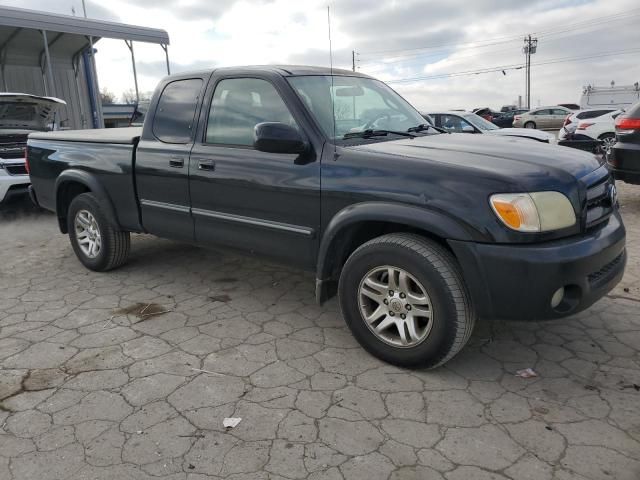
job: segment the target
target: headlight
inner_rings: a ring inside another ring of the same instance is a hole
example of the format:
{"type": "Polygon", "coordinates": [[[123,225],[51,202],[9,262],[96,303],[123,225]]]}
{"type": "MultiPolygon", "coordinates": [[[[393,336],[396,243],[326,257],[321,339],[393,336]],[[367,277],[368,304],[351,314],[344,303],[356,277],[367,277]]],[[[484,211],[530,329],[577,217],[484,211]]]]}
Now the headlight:
{"type": "Polygon", "coordinates": [[[560,229],[572,226],[577,222],[574,210],[568,198],[561,193],[552,191],[542,192],[507,194],[495,194],[490,197],[490,203],[493,210],[498,217],[507,227],[520,232],[540,232],[560,229]]]}

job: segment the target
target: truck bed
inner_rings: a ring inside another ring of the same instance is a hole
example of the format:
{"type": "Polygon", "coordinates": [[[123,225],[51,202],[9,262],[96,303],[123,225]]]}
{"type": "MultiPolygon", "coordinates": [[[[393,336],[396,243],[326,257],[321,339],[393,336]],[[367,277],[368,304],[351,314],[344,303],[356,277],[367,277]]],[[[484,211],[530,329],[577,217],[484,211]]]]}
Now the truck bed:
{"type": "MultiPolygon", "coordinates": [[[[112,205],[116,219],[122,228],[132,231],[142,231],[136,195],[133,168],[134,153],[142,132],[141,128],[132,127],[125,128],[39,132],[29,136],[28,142],[31,185],[37,193],[37,201],[41,207],[57,212],[58,192],[75,183],[79,183],[89,190],[105,205],[112,205]]],[[[64,219],[59,216],[63,229],[65,228],[64,219]]]]}
{"type": "Polygon", "coordinates": [[[77,142],[90,143],[101,143],[131,145],[135,143],[140,137],[142,132],[142,127],[126,127],[124,128],[92,129],[76,130],[66,130],[50,132],[35,132],[29,135],[29,139],[40,140],[77,142]]]}

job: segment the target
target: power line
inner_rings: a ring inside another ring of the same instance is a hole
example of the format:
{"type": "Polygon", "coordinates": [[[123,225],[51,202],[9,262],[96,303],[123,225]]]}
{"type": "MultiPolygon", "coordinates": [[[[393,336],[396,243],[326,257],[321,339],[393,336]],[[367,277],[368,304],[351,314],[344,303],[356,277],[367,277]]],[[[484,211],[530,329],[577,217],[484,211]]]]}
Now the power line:
{"type": "MultiPolygon", "coordinates": [[[[466,76],[490,73],[523,69],[527,64],[521,63],[482,68],[483,69],[446,73],[428,76],[413,77],[400,79],[389,80],[385,83],[409,83],[417,81],[457,77],[460,76],[466,76]]],[[[563,57],[541,62],[531,64],[531,66],[540,66],[568,62],[574,62],[619,55],[623,55],[640,52],[640,48],[608,52],[602,52],[598,54],[578,57],[563,57]]]]}
{"type": "MultiPolygon", "coordinates": [[[[407,66],[414,65],[430,58],[436,58],[448,54],[449,56],[455,54],[455,59],[473,57],[479,55],[478,51],[465,55],[460,55],[457,53],[494,45],[506,43],[512,43],[513,41],[508,42],[500,42],[472,47],[465,48],[453,53],[447,50],[425,53],[419,53],[395,56],[391,57],[391,60],[371,60],[363,62],[358,60],[359,66],[371,66],[376,65],[385,66],[399,64],[403,64],[407,66]],[[416,59],[408,63],[406,59],[416,59]]],[[[541,37],[546,39],[545,44],[549,44],[571,36],[574,34],[565,34],[570,30],[547,34],[541,37]]],[[[494,50],[489,50],[482,53],[484,55],[491,55],[515,50],[511,47],[494,50]]],[[[636,14],[627,16],[624,20],[634,20],[634,17],[640,15],[640,11],[636,14]]],[[[593,32],[593,30],[580,33],[585,34],[593,32]]],[[[518,42],[522,39],[518,37],[518,42]]]]}
{"type": "MultiPolygon", "coordinates": [[[[415,52],[419,51],[445,47],[468,46],[469,49],[474,48],[481,48],[501,44],[509,43],[522,38],[525,34],[505,36],[496,37],[479,42],[447,43],[404,49],[384,50],[369,52],[357,52],[363,56],[377,56],[384,54],[399,52],[401,54],[404,52],[415,52]]],[[[609,23],[620,20],[625,20],[640,15],[640,8],[638,8],[602,17],[566,25],[559,27],[555,27],[535,32],[531,32],[541,37],[545,37],[609,23]]],[[[422,54],[418,53],[407,53],[403,55],[392,55],[391,58],[396,58],[418,56],[422,54]]]]}

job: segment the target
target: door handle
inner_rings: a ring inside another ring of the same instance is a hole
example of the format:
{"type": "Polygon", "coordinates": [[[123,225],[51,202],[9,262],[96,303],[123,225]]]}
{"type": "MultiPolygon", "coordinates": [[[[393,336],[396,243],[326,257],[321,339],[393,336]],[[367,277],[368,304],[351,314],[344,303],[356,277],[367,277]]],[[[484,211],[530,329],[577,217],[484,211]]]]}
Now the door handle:
{"type": "Polygon", "coordinates": [[[184,166],[184,158],[180,157],[170,157],[169,166],[175,168],[183,168],[184,166]]]}
{"type": "Polygon", "coordinates": [[[201,170],[210,171],[214,171],[215,169],[215,162],[210,160],[204,160],[198,162],[198,169],[201,170]]]}

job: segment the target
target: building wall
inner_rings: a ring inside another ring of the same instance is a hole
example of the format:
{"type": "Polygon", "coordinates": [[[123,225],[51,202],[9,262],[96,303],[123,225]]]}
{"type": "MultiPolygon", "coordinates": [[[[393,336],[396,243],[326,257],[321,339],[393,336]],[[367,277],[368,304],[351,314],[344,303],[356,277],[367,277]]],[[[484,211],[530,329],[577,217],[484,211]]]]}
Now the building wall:
{"type": "Polygon", "coordinates": [[[52,71],[54,79],[54,89],[50,89],[47,83],[47,71],[43,72],[39,66],[33,64],[32,58],[21,58],[18,54],[8,55],[4,70],[4,77],[0,83],[0,89],[10,92],[54,96],[66,101],[67,105],[59,110],[58,120],[64,128],[79,129],[92,128],[91,119],[91,106],[84,69],[83,62],[79,61],[78,80],[77,84],[70,59],[52,56],[52,71]]]}

